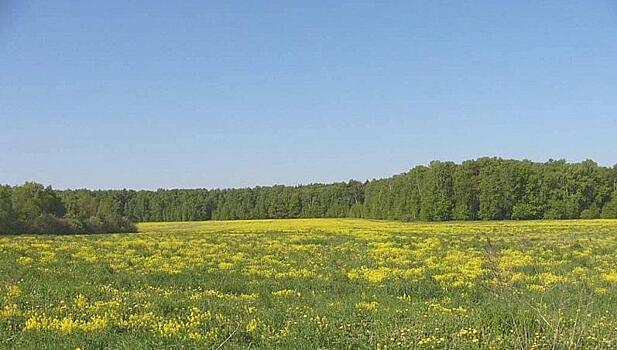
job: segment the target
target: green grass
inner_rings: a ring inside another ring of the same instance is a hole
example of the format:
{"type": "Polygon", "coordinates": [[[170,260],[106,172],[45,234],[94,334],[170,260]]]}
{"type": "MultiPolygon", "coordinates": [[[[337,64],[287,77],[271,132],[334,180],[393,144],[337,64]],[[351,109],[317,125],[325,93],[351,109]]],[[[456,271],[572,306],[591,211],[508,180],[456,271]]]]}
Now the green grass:
{"type": "Polygon", "coordinates": [[[612,349],[617,345],[617,220],[574,221],[405,223],[347,219],[279,220],[139,224],[140,234],[60,236],[0,236],[0,349],[145,349],[158,348],[187,349],[268,348],[291,349],[339,348],[346,349],[530,349],[612,349]]]}

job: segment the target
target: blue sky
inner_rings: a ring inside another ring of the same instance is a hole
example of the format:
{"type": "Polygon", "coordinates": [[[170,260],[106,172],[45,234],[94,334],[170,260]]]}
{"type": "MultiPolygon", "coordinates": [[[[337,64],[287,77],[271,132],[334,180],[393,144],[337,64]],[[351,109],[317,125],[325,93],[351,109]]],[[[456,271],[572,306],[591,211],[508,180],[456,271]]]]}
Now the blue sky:
{"type": "Polygon", "coordinates": [[[0,183],[18,184],[30,179],[60,188],[130,188],[225,187],[322,182],[386,177],[434,159],[458,161],[488,155],[539,160],[564,158],[574,162],[590,158],[608,166],[617,163],[617,4],[613,1],[392,1],[388,2],[294,1],[26,1],[9,0],[0,2],[0,183]]]}

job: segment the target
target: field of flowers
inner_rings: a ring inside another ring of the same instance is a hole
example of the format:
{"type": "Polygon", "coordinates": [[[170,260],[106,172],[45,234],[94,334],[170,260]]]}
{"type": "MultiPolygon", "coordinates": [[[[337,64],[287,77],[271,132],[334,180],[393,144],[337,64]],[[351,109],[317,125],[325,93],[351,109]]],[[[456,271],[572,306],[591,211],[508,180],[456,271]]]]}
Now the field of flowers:
{"type": "Polygon", "coordinates": [[[348,219],[279,220],[139,224],[140,234],[57,236],[0,236],[0,349],[144,349],[148,348],[185,349],[269,348],[292,349],[340,348],[401,349],[606,349],[617,348],[617,220],[570,221],[437,223],[403,223],[348,219]]]}

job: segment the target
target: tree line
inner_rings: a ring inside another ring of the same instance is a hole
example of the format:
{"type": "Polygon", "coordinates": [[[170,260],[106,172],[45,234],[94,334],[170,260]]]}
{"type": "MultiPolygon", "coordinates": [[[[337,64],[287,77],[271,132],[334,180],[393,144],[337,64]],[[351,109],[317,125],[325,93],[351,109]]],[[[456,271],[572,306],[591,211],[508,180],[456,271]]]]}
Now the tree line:
{"type": "Polygon", "coordinates": [[[136,232],[136,227],[128,218],[108,211],[97,203],[95,211],[82,211],[83,215],[67,208],[68,203],[63,200],[61,193],[53,190],[50,186],[46,187],[36,183],[26,183],[18,187],[0,186],[0,233],[37,233],[44,234],[89,233],[122,232],[136,232]]]}
{"type": "Polygon", "coordinates": [[[121,190],[70,190],[54,191],[49,187],[31,183],[16,187],[0,186],[0,232],[50,232],[126,232],[136,230],[130,222],[289,218],[355,217],[411,221],[561,219],[590,218],[617,218],[617,165],[611,168],[601,166],[590,160],[578,163],[551,160],[543,163],[495,158],[481,158],[460,163],[436,161],[415,167],[407,172],[388,178],[362,182],[351,180],[346,182],[292,186],[273,186],[235,189],[181,189],[149,191],[121,190]]]}
{"type": "Polygon", "coordinates": [[[601,166],[590,160],[578,163],[568,163],[563,160],[542,163],[496,158],[481,158],[460,163],[433,161],[427,166],[418,166],[407,172],[387,179],[371,181],[365,184],[363,215],[370,218],[405,220],[441,221],[450,220],[504,220],[617,218],[617,165],[611,168],[601,166]]]}

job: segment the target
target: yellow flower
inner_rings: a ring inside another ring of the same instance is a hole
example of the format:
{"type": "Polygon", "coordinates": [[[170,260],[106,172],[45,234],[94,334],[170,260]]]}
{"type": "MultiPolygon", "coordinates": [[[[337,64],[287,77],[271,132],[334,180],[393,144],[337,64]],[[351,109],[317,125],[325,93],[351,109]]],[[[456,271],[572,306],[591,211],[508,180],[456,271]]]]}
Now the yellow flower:
{"type": "Polygon", "coordinates": [[[33,260],[31,257],[23,256],[22,256],[18,258],[17,261],[20,265],[27,266],[32,264],[33,260]]]}
{"type": "Polygon", "coordinates": [[[285,289],[283,290],[273,291],[271,294],[274,296],[280,297],[299,296],[297,297],[301,296],[301,293],[296,291],[297,290],[289,289],[285,289]]]}
{"type": "Polygon", "coordinates": [[[250,333],[256,333],[257,331],[258,326],[259,322],[257,319],[253,318],[247,323],[246,327],[246,331],[250,333]]]}
{"type": "Polygon", "coordinates": [[[232,268],[234,264],[226,262],[222,262],[218,264],[218,268],[222,270],[228,270],[232,268]]]}
{"type": "Polygon", "coordinates": [[[356,304],[356,308],[359,309],[370,311],[375,311],[378,309],[379,305],[380,304],[376,301],[371,301],[373,302],[361,302],[356,304]]]}
{"type": "Polygon", "coordinates": [[[18,297],[23,293],[18,285],[10,285],[7,289],[6,294],[6,298],[10,300],[18,297]]]}
{"type": "Polygon", "coordinates": [[[380,283],[382,282],[392,275],[393,275],[394,271],[393,269],[385,267],[372,268],[362,267],[362,268],[349,271],[347,274],[348,278],[352,279],[357,279],[361,278],[373,283],[380,283]]]}
{"type": "Polygon", "coordinates": [[[606,281],[610,282],[617,283],[617,271],[613,272],[611,272],[602,274],[602,278],[606,281]]]}

